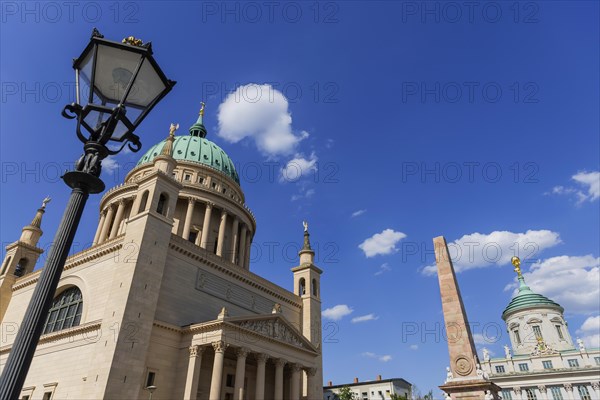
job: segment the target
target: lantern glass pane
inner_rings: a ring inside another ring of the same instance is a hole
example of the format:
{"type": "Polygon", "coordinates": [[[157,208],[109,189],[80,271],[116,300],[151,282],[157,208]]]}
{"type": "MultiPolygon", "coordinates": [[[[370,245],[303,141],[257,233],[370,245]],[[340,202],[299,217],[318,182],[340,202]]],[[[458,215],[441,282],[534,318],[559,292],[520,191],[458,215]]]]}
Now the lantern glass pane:
{"type": "Polygon", "coordinates": [[[93,61],[94,47],[86,54],[83,60],[79,66],[78,75],[78,86],[79,104],[84,106],[90,102],[90,88],[91,74],[93,61]]]}
{"type": "MultiPolygon", "coordinates": [[[[159,74],[154,68],[152,64],[148,59],[144,59],[143,63],[135,81],[131,91],[127,98],[125,103],[128,107],[131,106],[142,108],[147,108],[166,88],[166,86],[159,74]]],[[[129,117],[130,121],[134,121],[134,118],[129,117]]]]}
{"type": "Polygon", "coordinates": [[[106,45],[99,45],[98,49],[94,80],[94,86],[98,94],[106,103],[110,102],[118,104],[123,98],[126,90],[137,68],[142,56],[140,53],[106,45]]]}

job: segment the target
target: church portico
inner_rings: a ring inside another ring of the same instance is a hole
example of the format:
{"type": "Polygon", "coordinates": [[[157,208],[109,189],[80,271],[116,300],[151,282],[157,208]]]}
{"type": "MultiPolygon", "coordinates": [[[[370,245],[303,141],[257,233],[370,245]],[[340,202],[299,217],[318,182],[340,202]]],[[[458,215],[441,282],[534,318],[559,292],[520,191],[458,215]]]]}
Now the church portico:
{"type": "Polygon", "coordinates": [[[302,397],[303,378],[309,387],[318,383],[312,381],[316,371],[318,353],[309,342],[303,339],[300,333],[279,315],[269,315],[229,318],[224,310],[217,320],[190,326],[184,337],[184,341],[190,340],[189,359],[187,365],[184,400],[219,400],[223,399],[240,400],[263,400],[267,399],[298,400],[302,397]]]}

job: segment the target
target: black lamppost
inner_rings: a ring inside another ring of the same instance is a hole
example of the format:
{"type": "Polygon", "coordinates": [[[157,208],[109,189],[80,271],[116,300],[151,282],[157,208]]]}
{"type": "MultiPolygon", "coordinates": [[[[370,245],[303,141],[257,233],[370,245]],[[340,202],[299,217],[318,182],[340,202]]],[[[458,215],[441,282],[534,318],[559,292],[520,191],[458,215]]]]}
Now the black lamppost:
{"type": "Polygon", "coordinates": [[[176,82],[167,79],[152,56],[151,43],[143,44],[141,40],[129,36],[120,43],[107,40],[94,28],[90,42],[78,59],[74,60],[73,66],[76,72],[77,102],[66,106],[62,113],[64,117],[77,120],[77,136],[84,144],[84,153],[76,163],[75,170],[64,174],[63,179],[72,190],[70,198],[58,229],[45,266],[38,281],[0,379],[0,400],[18,400],[25,380],[70,248],[89,194],[101,193],[106,187],[100,178],[101,162],[105,157],[119,153],[127,145],[134,153],[142,148],[139,139],[133,132],[152,109],[172,88],[176,82]]]}

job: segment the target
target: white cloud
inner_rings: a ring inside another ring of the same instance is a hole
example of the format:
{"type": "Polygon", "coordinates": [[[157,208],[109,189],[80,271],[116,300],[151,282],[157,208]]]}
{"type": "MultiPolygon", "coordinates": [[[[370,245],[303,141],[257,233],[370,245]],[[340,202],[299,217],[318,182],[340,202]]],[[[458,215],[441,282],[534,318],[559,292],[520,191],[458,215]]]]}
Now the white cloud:
{"type": "Polygon", "coordinates": [[[288,107],[288,101],[284,95],[270,85],[250,83],[239,87],[233,92],[229,94],[219,106],[218,113],[219,136],[231,143],[236,143],[246,138],[252,139],[259,150],[266,155],[273,156],[292,153],[299,142],[308,137],[308,133],[304,131],[299,134],[292,133],[292,117],[288,107]]]}
{"type": "Polygon", "coordinates": [[[412,344],[414,345],[410,345],[409,348],[414,351],[418,350],[419,348],[420,347],[416,344],[412,344]]]}
{"type": "Polygon", "coordinates": [[[577,204],[579,205],[587,201],[592,202],[600,198],[600,171],[587,172],[583,171],[576,174],[571,177],[581,188],[567,187],[561,185],[553,187],[551,193],[547,193],[545,194],[566,195],[575,195],[577,199],[577,204]]]}
{"type": "Polygon", "coordinates": [[[287,162],[285,166],[281,169],[279,181],[282,182],[297,182],[300,178],[308,176],[317,172],[318,168],[317,162],[318,160],[316,155],[313,151],[307,159],[302,154],[298,154],[292,159],[287,162]]]}
{"type": "Polygon", "coordinates": [[[364,253],[367,258],[373,257],[377,255],[383,255],[390,254],[397,251],[396,244],[401,240],[407,236],[406,234],[389,229],[385,229],[380,233],[375,234],[371,237],[366,239],[358,246],[364,253]]]}
{"type": "Polygon", "coordinates": [[[358,210],[352,213],[351,216],[353,218],[357,217],[363,214],[368,210],[364,209],[360,209],[362,210],[358,210]]]}
{"type": "Polygon", "coordinates": [[[388,271],[391,271],[391,268],[388,263],[385,263],[380,266],[378,271],[373,275],[377,276],[381,275],[384,273],[388,271]]]}
{"type": "Polygon", "coordinates": [[[326,309],[321,313],[324,318],[336,321],[340,320],[344,317],[352,313],[353,309],[348,306],[349,305],[342,304],[326,309]]]}
{"type": "Polygon", "coordinates": [[[387,362],[392,360],[392,356],[390,355],[378,355],[374,353],[370,352],[363,352],[362,354],[364,357],[373,358],[378,360],[382,362],[387,362]]]}
{"type": "Polygon", "coordinates": [[[366,315],[360,316],[353,318],[352,318],[351,322],[353,323],[357,323],[370,321],[379,319],[379,317],[373,314],[368,314],[366,315]]]}
{"type": "MultiPolygon", "coordinates": [[[[598,311],[598,300],[600,296],[600,257],[595,257],[591,255],[579,256],[570,256],[564,255],[537,261],[531,266],[528,273],[523,274],[527,284],[535,292],[548,297],[562,306],[569,312],[576,313],[590,314],[598,311]]],[[[505,290],[517,290],[517,283],[516,278],[513,283],[506,286],[505,290]]]]}
{"type": "Polygon", "coordinates": [[[102,171],[112,175],[112,174],[120,168],[120,166],[117,160],[112,156],[109,156],[102,160],[101,166],[102,164],[102,171]]]}
{"type": "MultiPolygon", "coordinates": [[[[529,230],[523,233],[518,233],[507,231],[495,231],[488,234],[474,233],[466,235],[448,244],[449,251],[456,273],[471,269],[488,267],[496,265],[508,265],[512,256],[517,255],[522,258],[523,262],[536,256],[543,250],[561,243],[559,233],[548,230],[529,230]]],[[[424,275],[437,275],[437,267],[435,263],[422,269],[424,275]]]]}
{"type": "Polygon", "coordinates": [[[600,198],[600,172],[597,171],[593,172],[581,172],[576,174],[571,178],[586,188],[588,193],[578,192],[579,202],[583,202],[587,200],[594,201],[600,198]]]}
{"type": "Polygon", "coordinates": [[[600,316],[593,317],[588,317],[584,322],[581,327],[577,332],[577,333],[581,335],[584,342],[586,346],[596,348],[600,347],[600,316]]]}

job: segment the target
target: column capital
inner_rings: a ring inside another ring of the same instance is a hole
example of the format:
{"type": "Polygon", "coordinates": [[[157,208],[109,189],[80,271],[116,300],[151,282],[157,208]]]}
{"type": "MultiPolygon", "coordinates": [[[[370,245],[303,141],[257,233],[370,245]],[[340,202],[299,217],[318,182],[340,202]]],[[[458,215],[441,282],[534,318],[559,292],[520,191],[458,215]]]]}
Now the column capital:
{"type": "Polygon", "coordinates": [[[192,197],[188,197],[187,200],[188,200],[188,204],[195,204],[196,200],[196,199],[192,197]]]}
{"type": "Polygon", "coordinates": [[[282,358],[274,358],[273,361],[277,367],[282,368],[287,364],[287,360],[286,360],[282,358]]]}
{"type": "Polygon", "coordinates": [[[229,212],[225,209],[222,209],[221,214],[221,218],[227,217],[228,213],[229,212]]]}
{"type": "Polygon", "coordinates": [[[312,367],[310,368],[304,368],[304,369],[307,374],[307,375],[312,377],[316,375],[317,369],[317,368],[312,367]]]}
{"type": "Polygon", "coordinates": [[[563,385],[566,391],[571,392],[573,389],[572,384],[570,383],[566,383],[563,385]]]}
{"type": "Polygon", "coordinates": [[[594,381],[590,383],[592,384],[591,385],[593,389],[597,391],[598,390],[600,390],[600,382],[598,381],[594,381]]]}
{"type": "Polygon", "coordinates": [[[518,387],[513,387],[513,391],[518,395],[522,394],[521,393],[521,388],[517,386],[518,387]]]}
{"type": "Polygon", "coordinates": [[[538,390],[542,393],[546,393],[547,391],[547,389],[545,385],[538,385],[538,390]]]}
{"type": "Polygon", "coordinates": [[[120,198],[118,201],[119,206],[123,205],[125,204],[127,199],[123,198],[120,198]]]}
{"type": "Polygon", "coordinates": [[[196,357],[201,356],[205,348],[199,345],[193,345],[189,347],[190,358],[191,357],[196,357]]]}
{"type": "Polygon", "coordinates": [[[292,363],[290,366],[290,367],[294,373],[300,372],[302,370],[302,366],[300,364],[296,363],[292,363]]]}
{"type": "Polygon", "coordinates": [[[212,209],[215,205],[215,203],[208,201],[204,204],[206,204],[206,207],[212,209]]]}
{"type": "Polygon", "coordinates": [[[247,348],[245,347],[241,347],[236,349],[236,354],[238,358],[246,358],[248,354],[251,351],[247,348]]]}
{"type": "Polygon", "coordinates": [[[254,355],[256,360],[259,362],[265,363],[270,357],[267,354],[263,353],[257,353],[254,355]]]}
{"type": "Polygon", "coordinates": [[[227,348],[230,345],[225,342],[221,340],[220,341],[212,342],[212,345],[216,353],[224,353],[227,348]]]}

